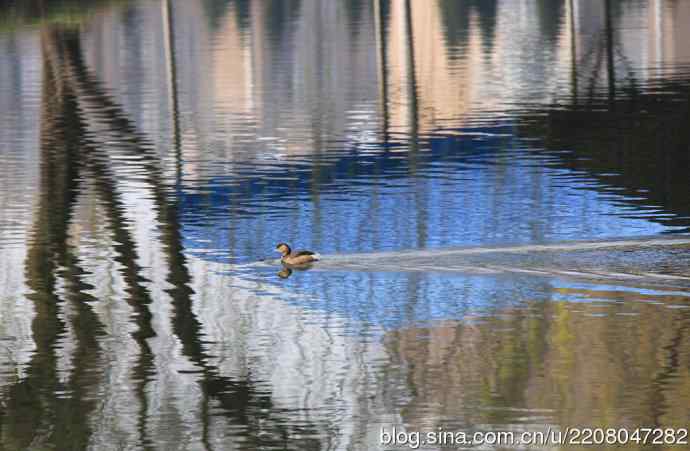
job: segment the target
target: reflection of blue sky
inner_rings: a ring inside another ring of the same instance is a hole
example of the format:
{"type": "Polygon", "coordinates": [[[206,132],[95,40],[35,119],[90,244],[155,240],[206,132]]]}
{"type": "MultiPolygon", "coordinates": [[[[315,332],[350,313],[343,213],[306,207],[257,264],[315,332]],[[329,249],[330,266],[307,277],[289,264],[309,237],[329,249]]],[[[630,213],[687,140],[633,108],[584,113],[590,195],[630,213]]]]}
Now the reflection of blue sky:
{"type": "MultiPolygon", "coordinates": [[[[242,181],[230,176],[213,178],[205,187],[181,189],[182,219],[186,249],[200,257],[225,262],[249,262],[275,256],[274,247],[279,240],[314,249],[324,254],[336,254],[456,246],[559,241],[652,235],[665,231],[665,227],[643,217],[646,213],[584,174],[557,166],[557,156],[543,153],[511,135],[509,126],[482,129],[490,135],[461,135],[431,137],[415,157],[399,149],[362,156],[350,153],[334,154],[319,170],[294,172],[289,165],[243,172],[242,181]],[[316,192],[313,178],[316,171],[323,177],[316,192]]],[[[275,280],[296,295],[284,300],[310,310],[316,310],[348,318],[357,333],[367,333],[361,328],[390,329],[443,320],[457,320],[517,306],[527,301],[552,299],[552,278],[515,274],[474,274],[419,272],[347,271],[315,271],[294,273],[290,279],[278,282],[278,267],[269,266],[247,276],[275,280]]]]}
{"type": "MultiPolygon", "coordinates": [[[[329,314],[350,320],[351,331],[359,334],[382,329],[396,329],[406,327],[428,325],[429,322],[447,320],[461,320],[469,316],[473,317],[494,314],[501,310],[518,307],[528,301],[549,299],[551,295],[551,284],[547,278],[510,274],[480,275],[416,272],[374,272],[309,271],[296,273],[290,278],[279,283],[291,294],[285,298],[285,302],[310,310],[315,310],[326,313],[322,320],[327,321],[329,314]]],[[[270,268],[263,277],[275,272],[275,268],[270,268]]]]}
{"type": "Polygon", "coordinates": [[[276,242],[284,241],[330,254],[453,246],[540,242],[651,235],[665,231],[666,227],[652,221],[654,210],[637,207],[585,175],[556,166],[556,156],[542,153],[527,142],[505,136],[509,126],[483,130],[496,133],[492,136],[439,136],[429,139],[426,146],[414,155],[400,151],[363,156],[335,153],[320,169],[296,171],[288,164],[265,170],[244,171],[241,181],[231,176],[212,178],[206,186],[181,189],[181,219],[187,249],[203,257],[223,261],[246,262],[271,256],[276,242]],[[318,182],[313,181],[316,174],[324,179],[318,182]]]}
{"type": "Polygon", "coordinates": [[[615,285],[599,283],[595,285],[571,280],[561,279],[553,280],[554,291],[551,298],[556,301],[581,302],[616,302],[616,300],[606,299],[606,295],[611,293],[622,294],[633,296],[653,296],[660,300],[664,298],[673,297],[682,297],[690,301],[690,292],[684,291],[680,288],[676,290],[668,287],[656,289],[654,288],[645,288],[637,286],[627,286],[619,284],[615,285]],[[580,291],[584,294],[577,294],[573,292],[569,292],[565,293],[556,289],[575,290],[580,291]],[[596,298],[592,295],[596,293],[600,293],[601,297],[596,298]]]}
{"type": "Polygon", "coordinates": [[[571,302],[621,302],[616,296],[623,294],[632,299],[639,297],[649,304],[649,295],[660,301],[670,296],[687,298],[689,293],[679,286],[660,288],[605,283],[598,281],[591,282],[554,276],[512,273],[480,274],[417,272],[329,271],[296,272],[287,280],[277,281],[277,267],[260,267],[247,277],[257,277],[264,280],[273,278],[284,290],[286,302],[307,310],[322,312],[321,320],[327,322],[331,314],[336,318],[346,318],[351,333],[364,334],[385,330],[409,327],[423,327],[437,321],[474,319],[524,308],[525,304],[542,301],[571,302]]]}

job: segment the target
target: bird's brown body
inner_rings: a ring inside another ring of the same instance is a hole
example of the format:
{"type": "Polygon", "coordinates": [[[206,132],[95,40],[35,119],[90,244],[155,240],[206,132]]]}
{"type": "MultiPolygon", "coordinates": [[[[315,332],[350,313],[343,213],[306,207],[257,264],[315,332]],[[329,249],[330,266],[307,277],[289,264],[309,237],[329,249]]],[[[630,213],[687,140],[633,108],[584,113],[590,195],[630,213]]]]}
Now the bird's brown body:
{"type": "Polygon", "coordinates": [[[282,254],[281,261],[283,264],[296,266],[309,264],[318,260],[318,256],[313,252],[304,250],[300,251],[292,251],[289,245],[285,243],[280,243],[275,248],[282,254]]]}

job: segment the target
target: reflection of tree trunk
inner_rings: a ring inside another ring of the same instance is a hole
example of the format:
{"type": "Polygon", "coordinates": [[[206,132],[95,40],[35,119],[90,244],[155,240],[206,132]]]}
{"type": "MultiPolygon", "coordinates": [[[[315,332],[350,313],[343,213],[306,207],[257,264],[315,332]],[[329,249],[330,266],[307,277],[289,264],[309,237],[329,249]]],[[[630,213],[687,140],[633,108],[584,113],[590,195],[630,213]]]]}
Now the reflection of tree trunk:
{"type": "Polygon", "coordinates": [[[60,77],[44,64],[43,71],[43,92],[41,136],[42,150],[40,171],[41,189],[33,234],[33,243],[29,249],[25,266],[27,285],[33,292],[27,297],[34,303],[35,317],[32,323],[32,333],[36,348],[27,370],[27,376],[22,382],[10,388],[4,404],[2,423],[3,427],[2,442],[17,449],[27,449],[37,431],[46,430],[55,420],[57,408],[53,391],[57,388],[57,359],[54,350],[60,336],[64,335],[66,328],[64,321],[59,317],[61,300],[55,293],[57,282],[55,275],[58,256],[64,252],[70,208],[74,201],[73,175],[64,161],[72,150],[56,125],[62,114],[63,105],[71,99],[67,96],[50,99],[49,86],[55,85],[60,77]],[[57,146],[61,144],[65,147],[58,153],[57,146]]]}
{"type": "Polygon", "coordinates": [[[50,441],[68,449],[86,449],[89,444],[92,432],[88,422],[83,419],[88,419],[98,404],[98,383],[103,380],[102,373],[99,369],[103,363],[102,351],[97,337],[104,335],[104,327],[89,303],[97,300],[83,291],[90,287],[81,281],[80,276],[86,272],[79,267],[77,257],[71,251],[67,257],[66,268],[62,275],[69,287],[67,297],[77,313],[71,317],[71,329],[74,333],[77,345],[71,360],[73,368],[67,383],[66,391],[70,397],[61,402],[57,414],[58,422],[55,428],[55,437],[50,441]]]}
{"type": "Polygon", "coordinates": [[[378,46],[380,97],[382,117],[383,144],[387,145],[388,141],[389,121],[388,100],[388,78],[387,55],[387,39],[385,17],[388,10],[388,0],[374,0],[375,17],[377,42],[378,46]]]}
{"type": "MultiPolygon", "coordinates": [[[[406,42],[408,64],[407,69],[408,93],[409,101],[410,135],[409,163],[411,172],[414,173],[417,168],[418,135],[419,127],[418,96],[416,76],[416,65],[415,58],[411,0],[405,0],[406,42]]],[[[426,224],[427,214],[426,209],[417,208],[417,238],[419,246],[423,246],[426,240],[427,230],[426,224]]],[[[423,202],[425,198],[424,194],[419,191],[424,187],[423,183],[417,182],[415,193],[415,198],[418,204],[423,202]]]]}
{"type": "Polygon", "coordinates": [[[150,450],[147,424],[149,405],[147,395],[147,386],[154,376],[155,369],[154,354],[147,340],[157,335],[152,325],[153,316],[149,309],[152,299],[149,290],[142,284],[146,281],[140,276],[141,267],[137,264],[138,256],[136,250],[136,244],[129,231],[125,226],[126,220],[122,214],[124,206],[117,196],[115,184],[110,178],[105,167],[95,158],[88,158],[89,167],[104,206],[108,217],[107,225],[113,237],[116,254],[115,260],[122,265],[121,273],[126,284],[126,302],[133,309],[132,322],[136,324],[137,328],[131,335],[136,342],[140,351],[132,371],[136,394],[139,404],[137,427],[139,434],[140,444],[150,450]]]}
{"type": "Polygon", "coordinates": [[[175,155],[175,168],[176,186],[179,187],[181,182],[182,168],[181,133],[179,122],[179,104],[177,84],[176,56],[175,49],[173,8],[170,0],[162,0],[163,14],[163,18],[165,34],[165,47],[168,66],[167,70],[168,74],[169,98],[172,115],[173,132],[175,155]]]}
{"type": "MultiPolygon", "coordinates": [[[[127,286],[127,301],[133,310],[132,321],[138,328],[131,335],[141,349],[133,370],[137,397],[139,401],[139,412],[137,426],[139,430],[139,437],[142,444],[148,443],[147,434],[148,403],[146,393],[146,387],[151,378],[154,366],[154,356],[147,340],[156,335],[151,323],[152,315],[148,307],[152,301],[149,291],[142,283],[146,281],[140,276],[141,268],[137,263],[138,259],[135,241],[125,226],[126,220],[122,213],[125,209],[117,194],[115,183],[110,180],[109,173],[103,162],[103,156],[99,156],[96,148],[83,144],[81,158],[86,162],[99,193],[108,217],[107,223],[115,242],[116,259],[122,266],[122,275],[127,286]]],[[[81,73],[80,69],[83,64],[79,32],[63,32],[55,39],[68,44],[60,57],[61,66],[67,74],[76,72],[81,73]]],[[[86,135],[82,124],[79,128],[81,137],[86,135]]],[[[77,96],[81,94],[80,89],[75,89],[77,96]]],[[[69,74],[65,79],[70,80],[69,74]]]]}
{"type": "Polygon", "coordinates": [[[604,44],[599,44],[595,50],[595,63],[592,70],[589,82],[588,100],[591,105],[598,97],[596,90],[603,59],[603,50],[599,47],[604,44]]]}
{"type": "Polygon", "coordinates": [[[611,0],[605,0],[605,10],[606,32],[606,42],[607,64],[607,71],[608,87],[609,101],[613,107],[616,94],[615,89],[615,74],[613,48],[613,35],[611,11],[611,0]]]}
{"type": "Polygon", "coordinates": [[[574,105],[577,105],[578,101],[578,90],[577,67],[577,57],[576,36],[575,17],[574,0],[569,0],[571,47],[571,73],[572,95],[574,105]]]}
{"type": "Polygon", "coordinates": [[[418,132],[418,104],[414,44],[412,20],[411,0],[404,0],[405,12],[405,24],[407,59],[407,73],[408,91],[410,131],[410,167],[414,171],[417,146],[418,132]]]}

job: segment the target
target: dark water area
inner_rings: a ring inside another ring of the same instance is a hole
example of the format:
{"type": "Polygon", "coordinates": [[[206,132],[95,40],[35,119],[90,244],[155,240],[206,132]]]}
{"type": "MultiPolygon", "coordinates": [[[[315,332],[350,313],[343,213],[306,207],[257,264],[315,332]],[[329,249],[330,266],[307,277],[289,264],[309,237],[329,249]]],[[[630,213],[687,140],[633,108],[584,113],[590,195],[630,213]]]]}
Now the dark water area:
{"type": "MultiPolygon", "coordinates": [[[[0,1],[0,450],[392,449],[381,441],[381,431],[546,431],[572,427],[689,428],[690,417],[690,2],[671,0],[371,0],[300,0],[0,1]],[[284,270],[274,249],[278,241],[319,252],[322,260],[308,270],[284,270]]],[[[690,449],[686,443],[654,445],[653,449],[690,449]]],[[[516,444],[476,449],[536,449],[516,444]]],[[[630,440],[622,449],[645,448],[630,440]]]]}

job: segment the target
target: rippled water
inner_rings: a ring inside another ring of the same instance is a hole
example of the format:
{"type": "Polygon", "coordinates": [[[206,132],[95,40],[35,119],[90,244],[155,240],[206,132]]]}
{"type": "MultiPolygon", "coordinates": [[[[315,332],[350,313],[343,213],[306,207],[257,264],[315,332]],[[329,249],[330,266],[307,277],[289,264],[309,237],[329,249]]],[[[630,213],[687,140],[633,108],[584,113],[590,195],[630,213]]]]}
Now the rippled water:
{"type": "Polygon", "coordinates": [[[668,0],[481,0],[271,0],[37,1],[0,4],[0,449],[386,449],[380,431],[528,431],[574,427],[688,427],[690,398],[690,127],[690,3],[668,0]],[[309,270],[284,270],[273,249],[281,241],[320,252],[323,260],[309,270]]]}

